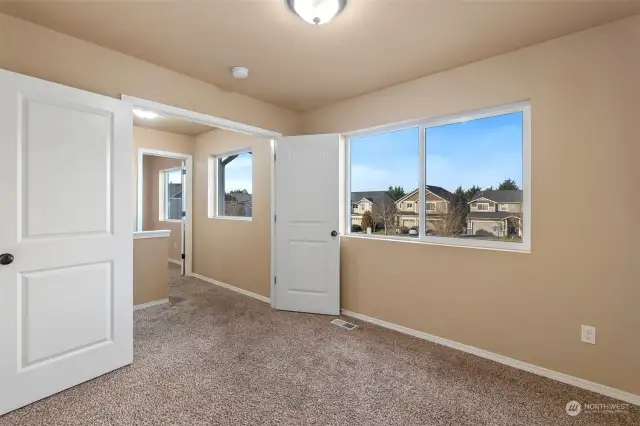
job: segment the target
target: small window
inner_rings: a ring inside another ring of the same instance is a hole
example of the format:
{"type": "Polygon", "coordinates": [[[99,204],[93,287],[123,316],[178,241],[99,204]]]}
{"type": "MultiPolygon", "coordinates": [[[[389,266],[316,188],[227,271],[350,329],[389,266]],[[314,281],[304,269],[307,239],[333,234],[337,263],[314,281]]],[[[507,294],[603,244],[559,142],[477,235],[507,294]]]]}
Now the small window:
{"type": "Polygon", "coordinates": [[[352,204],[352,208],[355,209],[359,208],[358,207],[358,205],[356,204],[352,204]]]}
{"type": "Polygon", "coordinates": [[[244,151],[236,153],[218,156],[214,157],[217,171],[216,176],[217,176],[216,191],[217,196],[216,215],[219,217],[227,217],[248,218],[252,218],[252,172],[253,164],[251,151],[244,151]]]}
{"type": "Polygon", "coordinates": [[[410,209],[413,208],[413,203],[409,202],[407,202],[406,205],[406,207],[410,209]]]}
{"type": "Polygon", "coordinates": [[[489,211],[489,204],[487,203],[477,203],[477,210],[480,211],[489,211]]]}
{"type": "Polygon", "coordinates": [[[168,221],[173,220],[182,220],[183,205],[182,200],[182,168],[174,169],[162,171],[164,186],[164,214],[162,220],[168,221]]]}
{"type": "Polygon", "coordinates": [[[434,202],[427,202],[426,205],[426,211],[432,211],[430,212],[436,211],[436,203],[434,202]]]}
{"type": "Polygon", "coordinates": [[[505,204],[500,204],[499,207],[499,211],[507,211],[508,209],[507,210],[507,205],[505,204]]]}

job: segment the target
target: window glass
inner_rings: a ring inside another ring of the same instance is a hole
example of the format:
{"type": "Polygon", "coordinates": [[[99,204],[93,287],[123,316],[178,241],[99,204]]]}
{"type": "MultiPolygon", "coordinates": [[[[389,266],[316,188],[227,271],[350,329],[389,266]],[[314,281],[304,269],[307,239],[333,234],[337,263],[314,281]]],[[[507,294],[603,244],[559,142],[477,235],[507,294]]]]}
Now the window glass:
{"type": "Polygon", "coordinates": [[[417,230],[419,226],[418,213],[407,208],[408,202],[418,202],[419,162],[419,128],[415,127],[395,131],[350,138],[350,202],[352,209],[349,216],[351,233],[365,234],[419,236],[417,230]],[[359,201],[363,201],[358,209],[353,208],[359,201]]]}
{"type": "Polygon", "coordinates": [[[237,154],[216,157],[218,179],[217,186],[218,202],[217,212],[218,216],[245,217],[252,217],[252,170],[253,164],[251,152],[245,152],[237,154]]]}
{"type": "Polygon", "coordinates": [[[164,190],[165,200],[165,220],[182,220],[182,213],[183,209],[182,204],[182,170],[180,169],[169,170],[164,172],[164,178],[165,186],[164,190]]]}
{"type": "Polygon", "coordinates": [[[522,189],[523,169],[523,112],[507,114],[426,128],[426,201],[438,201],[436,211],[428,211],[426,218],[426,234],[432,236],[517,242],[523,242],[523,193],[522,189]],[[509,203],[514,207],[506,211],[495,208],[496,203],[509,203]],[[479,203],[475,201],[481,198],[487,202],[479,203]]]}

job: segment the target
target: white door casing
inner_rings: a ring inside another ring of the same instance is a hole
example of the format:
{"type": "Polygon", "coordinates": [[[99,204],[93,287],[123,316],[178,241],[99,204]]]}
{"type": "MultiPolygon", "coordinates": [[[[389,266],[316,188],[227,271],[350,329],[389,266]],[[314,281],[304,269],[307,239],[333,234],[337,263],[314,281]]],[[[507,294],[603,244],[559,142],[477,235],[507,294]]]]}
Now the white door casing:
{"type": "Polygon", "coordinates": [[[0,268],[0,415],[7,412],[131,363],[133,359],[132,234],[131,212],[132,164],[132,106],[126,102],[5,71],[0,69],[0,181],[3,185],[0,207],[0,253],[12,253],[15,258],[12,264],[0,268]]]}
{"type": "Polygon", "coordinates": [[[277,141],[275,168],[276,207],[275,238],[275,309],[333,315],[340,314],[339,256],[340,186],[339,134],[283,137],[277,141]]]}

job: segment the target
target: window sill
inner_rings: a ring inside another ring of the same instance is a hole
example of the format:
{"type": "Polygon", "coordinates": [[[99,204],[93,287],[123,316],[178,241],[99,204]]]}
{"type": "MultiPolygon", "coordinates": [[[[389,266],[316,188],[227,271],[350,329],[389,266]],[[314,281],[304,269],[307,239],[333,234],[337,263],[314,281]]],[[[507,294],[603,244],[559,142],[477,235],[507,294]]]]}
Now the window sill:
{"type": "Polygon", "coordinates": [[[467,241],[458,241],[460,239],[444,237],[405,237],[381,235],[365,234],[350,234],[340,235],[344,238],[367,239],[416,244],[421,244],[438,246],[468,248],[487,250],[521,253],[531,253],[530,248],[524,243],[515,243],[483,240],[467,241]]]}
{"type": "Polygon", "coordinates": [[[212,216],[214,217],[209,217],[209,219],[218,219],[225,220],[244,221],[252,221],[252,217],[232,216],[212,216]]]}
{"type": "Polygon", "coordinates": [[[183,221],[181,220],[165,219],[161,219],[160,222],[176,223],[180,223],[183,221]]]}

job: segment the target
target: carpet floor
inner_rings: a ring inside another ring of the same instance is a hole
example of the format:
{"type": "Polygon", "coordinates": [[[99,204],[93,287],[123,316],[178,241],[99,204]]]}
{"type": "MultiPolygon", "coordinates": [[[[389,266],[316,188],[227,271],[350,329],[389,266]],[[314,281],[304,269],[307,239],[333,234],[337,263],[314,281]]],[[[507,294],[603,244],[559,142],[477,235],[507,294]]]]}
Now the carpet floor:
{"type": "Polygon", "coordinates": [[[264,303],[196,279],[179,277],[176,268],[170,268],[170,303],[135,311],[135,363],[0,417],[0,425],[403,425],[640,425],[640,407],[632,406],[624,413],[583,413],[571,418],[564,410],[568,401],[575,400],[585,403],[616,403],[620,402],[471,355],[355,320],[342,318],[359,325],[357,329],[349,331],[330,324],[331,317],[275,311],[264,303]]]}

